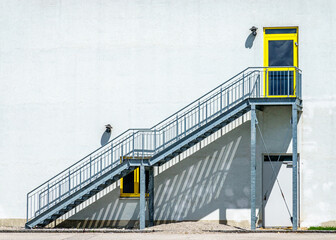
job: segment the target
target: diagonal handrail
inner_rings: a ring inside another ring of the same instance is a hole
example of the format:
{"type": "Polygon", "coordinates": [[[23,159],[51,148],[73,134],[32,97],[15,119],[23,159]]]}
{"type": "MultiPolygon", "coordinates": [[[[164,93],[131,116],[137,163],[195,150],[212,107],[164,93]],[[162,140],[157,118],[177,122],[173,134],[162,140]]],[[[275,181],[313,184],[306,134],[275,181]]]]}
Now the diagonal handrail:
{"type": "MultiPolygon", "coordinates": [[[[27,195],[27,221],[37,216],[48,209],[93,181],[103,174],[108,172],[120,163],[124,156],[134,157],[143,156],[150,157],[176,142],[182,137],[194,131],[225,111],[233,107],[243,100],[249,98],[253,98],[266,97],[263,91],[264,87],[263,82],[268,68],[264,67],[249,67],[234,76],[178,111],[163,120],[151,128],[141,128],[129,129],[111,140],[105,145],[97,149],[48,180],[32,190],[27,195]]],[[[297,71],[299,86],[297,82],[294,94],[301,99],[301,71],[294,67],[280,67],[287,71],[297,71]]]]}

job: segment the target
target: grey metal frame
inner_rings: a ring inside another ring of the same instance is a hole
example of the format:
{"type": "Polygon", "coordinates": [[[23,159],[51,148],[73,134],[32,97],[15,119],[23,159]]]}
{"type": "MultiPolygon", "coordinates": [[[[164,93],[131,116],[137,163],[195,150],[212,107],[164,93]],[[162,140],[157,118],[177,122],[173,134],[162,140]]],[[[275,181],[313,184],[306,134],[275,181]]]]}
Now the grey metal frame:
{"type": "MultiPolygon", "coordinates": [[[[214,129],[217,129],[231,121],[241,114],[249,110],[252,101],[274,104],[280,104],[288,99],[293,100],[290,96],[286,98],[277,98],[266,96],[264,92],[264,83],[268,67],[251,67],[244,70],[164,120],[149,129],[129,129],[112,140],[106,145],[98,149],[31,191],[27,195],[27,222],[26,227],[30,228],[39,224],[44,225],[48,223],[47,219],[54,219],[67,209],[67,205],[75,201],[80,197],[84,198],[86,192],[105,186],[110,183],[109,179],[115,181],[124,175],[127,170],[134,166],[141,166],[140,170],[147,166],[156,165],[168,160],[202,139],[214,129]],[[55,214],[58,210],[59,214],[55,214]]],[[[281,67],[282,71],[296,70],[296,87],[294,91],[295,99],[301,100],[301,69],[291,67],[281,67]]],[[[144,219],[143,215],[145,203],[144,197],[140,196],[140,227],[144,227],[144,219]]]]}
{"type": "Polygon", "coordinates": [[[255,104],[252,104],[251,107],[251,154],[251,204],[251,230],[255,230],[256,228],[256,108],[255,104]]]}

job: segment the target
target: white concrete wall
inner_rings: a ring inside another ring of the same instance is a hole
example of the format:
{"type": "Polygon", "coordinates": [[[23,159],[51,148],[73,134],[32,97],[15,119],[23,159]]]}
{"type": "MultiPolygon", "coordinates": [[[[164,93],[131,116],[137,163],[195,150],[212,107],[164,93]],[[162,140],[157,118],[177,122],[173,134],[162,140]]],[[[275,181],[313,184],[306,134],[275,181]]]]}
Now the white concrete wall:
{"type": "Polygon", "coordinates": [[[301,117],[302,128],[300,146],[302,169],[302,225],[316,225],[336,220],[336,211],[332,206],[336,200],[333,173],[336,169],[333,132],[335,132],[335,92],[336,87],[334,62],[335,50],[336,2],[331,0],[317,1],[265,1],[239,1],[233,0],[217,1],[185,0],[172,2],[167,0],[159,1],[116,1],[34,0],[26,1],[2,0],[0,5],[0,158],[2,162],[0,170],[1,181],[8,184],[0,184],[0,218],[25,218],[25,196],[28,191],[54,175],[99,146],[104,129],[104,124],[109,123],[115,128],[112,137],[131,127],[149,127],[248,66],[261,66],[263,61],[263,49],[262,28],[270,26],[299,26],[299,65],[303,72],[304,111],[301,117]],[[244,47],[252,24],[260,29],[251,49],[244,47]]]}

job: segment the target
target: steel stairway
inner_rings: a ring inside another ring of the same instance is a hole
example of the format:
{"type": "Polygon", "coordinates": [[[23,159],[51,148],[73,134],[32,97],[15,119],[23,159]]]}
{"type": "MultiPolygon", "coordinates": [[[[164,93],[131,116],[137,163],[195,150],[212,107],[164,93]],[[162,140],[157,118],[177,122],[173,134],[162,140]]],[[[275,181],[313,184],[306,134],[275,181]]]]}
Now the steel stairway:
{"type": "MultiPolygon", "coordinates": [[[[251,107],[251,100],[264,99],[270,97],[264,95],[264,80],[267,76],[267,68],[248,68],[243,71],[156,125],[149,129],[129,129],[112,140],[106,145],[96,150],[71,166],[31,191],[27,195],[27,219],[26,228],[44,227],[57,219],[74,208],[132,171],[140,165],[149,166],[159,166],[175,157],[249,111],[251,107]]],[[[288,67],[283,71],[295,71],[296,85],[292,92],[288,92],[288,98],[301,98],[301,72],[298,68],[288,67]]]]}

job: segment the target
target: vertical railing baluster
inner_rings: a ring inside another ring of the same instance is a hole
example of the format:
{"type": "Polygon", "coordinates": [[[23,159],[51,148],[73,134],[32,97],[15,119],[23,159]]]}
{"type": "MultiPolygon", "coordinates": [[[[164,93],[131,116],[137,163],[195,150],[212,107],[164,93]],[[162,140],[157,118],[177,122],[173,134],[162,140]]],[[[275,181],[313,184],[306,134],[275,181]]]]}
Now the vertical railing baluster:
{"type": "Polygon", "coordinates": [[[227,96],[227,103],[225,104],[228,106],[226,106],[228,110],[230,103],[230,95],[229,97],[230,93],[229,95],[230,91],[229,88],[226,92],[227,96]]]}
{"type": "Polygon", "coordinates": [[[251,95],[251,76],[249,76],[248,79],[248,90],[249,94],[248,94],[251,98],[252,93],[251,95]]]}
{"type": "Polygon", "coordinates": [[[102,157],[100,157],[100,174],[102,174],[102,157]]]}
{"type": "Polygon", "coordinates": [[[165,146],[165,133],[164,129],[162,133],[163,137],[163,145],[162,145],[164,150],[165,146]]]}
{"type": "Polygon", "coordinates": [[[29,208],[30,210],[29,203],[29,196],[27,193],[26,199],[27,203],[26,210],[26,222],[28,222],[29,218],[29,208]]]}
{"type": "Polygon", "coordinates": [[[79,187],[81,187],[82,183],[82,175],[81,177],[82,173],[82,171],[83,170],[79,169],[79,187]]]}
{"type": "Polygon", "coordinates": [[[200,102],[199,100],[198,103],[198,124],[200,128],[201,120],[200,121],[201,116],[200,103],[200,102]]]}
{"type": "Polygon", "coordinates": [[[49,209],[49,193],[50,195],[49,190],[50,190],[49,186],[49,182],[48,181],[47,190],[47,209],[49,209]]]}
{"type": "Polygon", "coordinates": [[[205,120],[207,124],[208,110],[208,102],[205,102],[205,120]]]}
{"type": "Polygon", "coordinates": [[[90,183],[92,180],[92,158],[90,155],[89,166],[90,179],[90,183]]]}
{"type": "Polygon", "coordinates": [[[142,160],[144,157],[144,131],[142,134],[142,160]]]}
{"type": "Polygon", "coordinates": [[[41,193],[39,193],[38,196],[38,211],[40,215],[41,205],[41,193]]]}
{"type": "MultiPolygon", "coordinates": [[[[113,163],[113,143],[111,143],[111,166],[113,163]]],[[[113,166],[112,165],[112,167],[113,167],[113,166]]]]}
{"type": "Polygon", "coordinates": [[[178,115],[176,115],[176,140],[178,140],[178,115]]]}
{"type": "Polygon", "coordinates": [[[134,158],[134,153],[135,149],[133,148],[135,147],[134,143],[135,145],[134,140],[134,132],[133,130],[132,141],[132,145],[133,151],[132,149],[133,160],[134,158]]]}
{"type": "Polygon", "coordinates": [[[154,155],[156,151],[156,129],[154,129],[154,155]]]}
{"type": "Polygon", "coordinates": [[[121,156],[122,162],[124,160],[123,153],[123,144],[121,142],[121,156]]]}
{"type": "Polygon", "coordinates": [[[184,116],[184,136],[186,136],[187,129],[186,128],[186,116],[184,116]]]}
{"type": "Polygon", "coordinates": [[[242,87],[242,98],[241,96],[242,100],[244,96],[244,88],[245,78],[245,74],[243,73],[242,87]]]}
{"type": "Polygon", "coordinates": [[[71,186],[71,182],[70,169],[68,174],[69,176],[68,177],[69,185],[68,183],[69,187],[68,185],[69,189],[69,196],[70,194],[71,186]]]}
{"type": "Polygon", "coordinates": [[[222,102],[223,98],[222,100],[222,86],[220,89],[220,113],[222,113],[222,104],[223,106],[222,102]]]}
{"type": "Polygon", "coordinates": [[[289,98],[290,93],[289,95],[290,90],[289,83],[289,69],[288,67],[287,76],[288,74],[287,79],[287,95],[289,98]]]}

